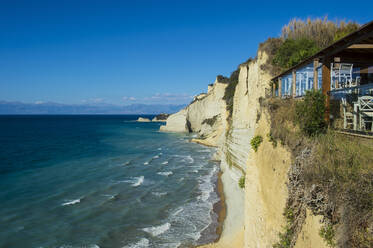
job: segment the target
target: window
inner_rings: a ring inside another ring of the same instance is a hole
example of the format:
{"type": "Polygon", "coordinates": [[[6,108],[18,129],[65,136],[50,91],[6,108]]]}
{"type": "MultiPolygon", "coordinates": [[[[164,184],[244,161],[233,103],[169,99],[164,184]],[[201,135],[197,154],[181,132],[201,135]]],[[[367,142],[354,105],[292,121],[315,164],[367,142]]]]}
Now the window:
{"type": "Polygon", "coordinates": [[[313,70],[313,63],[311,63],[307,65],[303,67],[302,67],[296,71],[296,96],[301,96],[305,95],[305,91],[310,90],[313,88],[314,77],[313,70]]]}
{"type": "Polygon", "coordinates": [[[289,73],[285,75],[284,75],[281,80],[281,90],[282,96],[291,96],[292,94],[292,75],[293,74],[289,73]]]}

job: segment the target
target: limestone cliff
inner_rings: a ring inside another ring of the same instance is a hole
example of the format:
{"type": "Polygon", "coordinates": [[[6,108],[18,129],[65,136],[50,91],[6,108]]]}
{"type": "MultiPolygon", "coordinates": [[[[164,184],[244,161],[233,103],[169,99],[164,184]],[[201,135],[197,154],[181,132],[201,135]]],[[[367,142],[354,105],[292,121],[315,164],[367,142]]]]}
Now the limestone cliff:
{"type": "MultiPolygon", "coordinates": [[[[205,247],[223,247],[227,248],[252,247],[272,247],[279,239],[279,234],[287,223],[283,215],[288,197],[287,183],[288,179],[288,171],[291,165],[291,153],[281,145],[274,147],[267,137],[270,130],[270,119],[265,110],[261,109],[261,100],[265,97],[266,89],[270,89],[269,83],[272,76],[266,67],[268,57],[265,52],[259,50],[256,58],[239,66],[239,73],[233,96],[233,106],[229,107],[226,99],[228,83],[217,80],[208,87],[208,92],[197,96],[189,106],[168,118],[166,125],[161,127],[161,131],[173,131],[196,132],[199,137],[193,141],[204,144],[218,147],[216,156],[221,162],[222,178],[227,209],[227,214],[224,222],[222,235],[218,243],[206,245],[205,247]],[[250,142],[255,135],[263,136],[263,141],[257,152],[252,151],[250,142]],[[238,185],[240,177],[245,177],[245,188],[241,189],[238,185]]],[[[318,217],[313,216],[311,212],[307,212],[306,224],[302,230],[295,247],[323,247],[324,245],[321,239],[317,234],[320,226],[318,217]]]]}
{"type": "Polygon", "coordinates": [[[191,104],[179,112],[169,116],[167,120],[166,125],[162,126],[160,130],[163,131],[177,132],[179,131],[183,132],[188,131],[197,133],[202,139],[200,141],[207,145],[213,146],[217,146],[218,141],[224,133],[225,109],[225,102],[223,99],[224,94],[227,84],[223,82],[219,82],[217,78],[212,86],[210,86],[207,94],[203,93],[195,97],[191,104]]]}

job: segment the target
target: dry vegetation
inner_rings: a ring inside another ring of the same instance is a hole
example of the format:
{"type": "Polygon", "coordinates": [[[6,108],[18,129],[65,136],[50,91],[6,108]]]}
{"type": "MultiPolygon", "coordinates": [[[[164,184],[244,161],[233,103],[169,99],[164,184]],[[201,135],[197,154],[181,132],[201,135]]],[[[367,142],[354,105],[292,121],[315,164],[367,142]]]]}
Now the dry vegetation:
{"type": "Polygon", "coordinates": [[[281,239],[275,247],[292,247],[296,239],[297,231],[303,223],[302,214],[304,218],[305,207],[310,208],[316,214],[324,215],[324,227],[319,233],[331,247],[334,243],[339,247],[373,247],[373,140],[351,137],[336,133],[330,129],[324,133],[311,137],[302,132],[298,124],[301,117],[297,114],[296,105],[300,104],[295,100],[270,99],[263,102],[271,117],[271,131],[270,136],[272,140],[277,140],[288,147],[292,154],[294,163],[289,174],[289,197],[286,211],[293,208],[295,216],[294,223],[290,226],[280,235],[281,239]]]}
{"type": "Polygon", "coordinates": [[[326,17],[313,19],[309,18],[305,20],[299,19],[293,19],[286,25],[282,29],[280,37],[276,38],[270,38],[265,42],[260,45],[259,49],[268,53],[270,62],[262,68],[269,71],[273,74],[277,74],[281,71],[285,70],[297,64],[301,61],[314,54],[320,50],[330,45],[337,40],[342,38],[347,35],[356,30],[361,26],[358,23],[350,21],[331,21],[326,17]]]}
{"type": "Polygon", "coordinates": [[[331,44],[335,41],[356,30],[361,26],[358,23],[350,21],[332,21],[327,19],[329,18],[325,17],[323,18],[318,18],[314,19],[308,18],[305,20],[294,18],[286,25],[282,28],[281,37],[284,40],[289,39],[296,40],[305,38],[314,41],[318,48],[324,48],[331,44]]]}

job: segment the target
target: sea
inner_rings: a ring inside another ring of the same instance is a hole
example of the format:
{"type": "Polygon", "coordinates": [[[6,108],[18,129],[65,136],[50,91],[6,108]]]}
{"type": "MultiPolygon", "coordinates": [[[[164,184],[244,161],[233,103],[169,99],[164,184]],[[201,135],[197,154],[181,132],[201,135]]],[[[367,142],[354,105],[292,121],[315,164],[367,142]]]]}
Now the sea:
{"type": "MultiPolygon", "coordinates": [[[[143,123],[134,121],[140,116],[132,115],[18,115],[16,116],[0,116],[0,248],[25,248],[29,247],[42,248],[56,247],[63,248],[107,248],[176,247],[190,247],[215,240],[217,236],[215,231],[217,216],[212,207],[220,200],[215,188],[219,166],[210,159],[215,150],[190,142],[194,134],[159,133],[160,122],[143,123]]],[[[141,116],[151,118],[154,116],[141,116]]]]}

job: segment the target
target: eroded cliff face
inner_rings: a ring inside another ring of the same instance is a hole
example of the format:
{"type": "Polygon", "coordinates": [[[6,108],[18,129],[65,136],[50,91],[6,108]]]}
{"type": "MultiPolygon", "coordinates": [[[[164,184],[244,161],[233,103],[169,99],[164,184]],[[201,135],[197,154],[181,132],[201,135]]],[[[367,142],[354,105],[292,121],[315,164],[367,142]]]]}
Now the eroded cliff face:
{"type": "Polygon", "coordinates": [[[161,127],[160,131],[180,132],[184,132],[188,131],[197,133],[200,138],[195,141],[211,146],[218,146],[221,141],[221,137],[223,137],[225,133],[226,107],[225,102],[223,99],[224,94],[227,83],[220,82],[216,79],[213,85],[209,85],[208,94],[204,93],[196,96],[191,104],[179,112],[169,116],[165,125],[161,127]]]}
{"type": "MultiPolygon", "coordinates": [[[[217,153],[215,157],[221,161],[222,178],[227,209],[227,214],[224,222],[222,235],[218,243],[208,245],[204,247],[235,247],[272,247],[279,239],[279,233],[283,231],[286,221],[283,214],[288,196],[287,184],[288,180],[288,172],[291,165],[291,153],[280,144],[274,146],[267,137],[270,131],[270,119],[265,110],[261,109],[261,99],[265,97],[266,90],[272,77],[268,71],[264,70],[268,57],[266,53],[259,51],[256,59],[244,64],[240,65],[238,82],[234,91],[232,112],[228,112],[224,96],[227,84],[217,81],[210,86],[207,94],[197,96],[195,100],[187,107],[181,111],[169,117],[166,125],[160,129],[164,131],[174,131],[178,130],[198,133],[199,137],[193,141],[203,144],[217,147],[217,153]],[[263,136],[263,141],[256,153],[252,150],[250,142],[255,135],[263,136]],[[245,188],[241,189],[238,185],[240,177],[245,177],[245,188]]],[[[306,221],[307,225],[302,230],[295,247],[323,247],[321,238],[317,234],[320,227],[319,218],[307,212],[308,216],[306,221]]]]}

